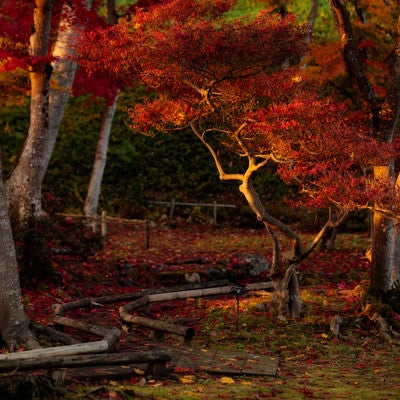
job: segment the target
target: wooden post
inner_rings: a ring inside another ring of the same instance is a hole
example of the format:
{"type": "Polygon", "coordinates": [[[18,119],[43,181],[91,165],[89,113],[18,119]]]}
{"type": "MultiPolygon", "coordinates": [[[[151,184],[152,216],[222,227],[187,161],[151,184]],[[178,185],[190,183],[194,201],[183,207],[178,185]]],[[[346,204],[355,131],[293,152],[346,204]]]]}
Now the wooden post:
{"type": "Polygon", "coordinates": [[[87,222],[88,226],[91,226],[92,232],[96,234],[98,233],[99,229],[98,219],[98,215],[97,214],[93,214],[89,216],[88,217],[87,222]]]}
{"type": "Polygon", "coordinates": [[[150,247],[150,225],[148,220],[146,220],[145,223],[145,231],[146,231],[145,235],[146,235],[145,239],[145,243],[146,249],[149,249],[150,247]]]}
{"type": "Polygon", "coordinates": [[[106,216],[106,212],[104,210],[101,215],[101,236],[102,238],[106,238],[107,232],[106,216]]]}
{"type": "Polygon", "coordinates": [[[170,209],[168,219],[169,224],[171,225],[173,221],[173,218],[175,206],[175,199],[172,199],[170,205],[170,209]]]}

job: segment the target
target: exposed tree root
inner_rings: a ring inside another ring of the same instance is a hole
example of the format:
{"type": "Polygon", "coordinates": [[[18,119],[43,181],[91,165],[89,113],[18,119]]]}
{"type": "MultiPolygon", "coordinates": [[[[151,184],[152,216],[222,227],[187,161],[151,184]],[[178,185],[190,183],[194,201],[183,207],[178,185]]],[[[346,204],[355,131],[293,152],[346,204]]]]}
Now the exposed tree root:
{"type": "Polygon", "coordinates": [[[0,376],[0,398],[10,400],[51,400],[62,399],[65,393],[60,388],[56,386],[53,380],[48,377],[42,375],[10,374],[0,376]]]}
{"type": "Polygon", "coordinates": [[[330,331],[334,338],[346,341],[352,341],[352,338],[343,334],[344,328],[350,325],[356,326],[361,324],[364,318],[374,323],[377,327],[381,338],[386,342],[395,345],[400,345],[400,335],[390,322],[390,318],[384,316],[380,313],[373,310],[374,308],[372,304],[368,304],[360,314],[356,317],[348,317],[344,318],[343,316],[337,315],[332,318],[330,322],[330,331]]]}
{"type": "Polygon", "coordinates": [[[6,332],[4,332],[2,338],[7,346],[8,350],[12,352],[16,351],[21,348],[36,349],[41,347],[35,335],[28,327],[24,328],[21,327],[20,331],[17,333],[13,333],[9,334],[6,332]]]}

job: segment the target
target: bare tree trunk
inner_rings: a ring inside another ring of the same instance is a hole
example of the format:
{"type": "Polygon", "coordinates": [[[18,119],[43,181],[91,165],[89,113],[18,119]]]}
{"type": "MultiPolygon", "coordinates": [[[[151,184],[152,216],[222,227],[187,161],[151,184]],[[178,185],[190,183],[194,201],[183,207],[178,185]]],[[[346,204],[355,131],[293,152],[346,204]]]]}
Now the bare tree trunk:
{"type": "MultiPolygon", "coordinates": [[[[393,284],[393,275],[395,267],[395,259],[397,240],[396,236],[397,232],[393,218],[389,215],[381,210],[377,204],[373,212],[372,237],[372,249],[370,283],[371,288],[382,291],[386,291],[392,288],[393,284]]],[[[388,180],[392,175],[390,166],[376,166],[374,169],[374,178],[377,180],[388,180]]]]}
{"type": "MultiPolygon", "coordinates": [[[[59,128],[61,124],[65,109],[69,99],[71,90],[75,75],[77,64],[72,59],[75,54],[74,48],[74,44],[78,34],[77,30],[81,27],[71,23],[71,19],[74,15],[74,9],[73,11],[67,1],[63,3],[63,17],[59,24],[57,38],[51,55],[57,59],[52,63],[53,69],[51,82],[49,103],[50,121],[47,147],[42,159],[44,172],[47,170],[57,137],[59,128]]],[[[93,0],[86,0],[85,5],[89,11],[92,6],[93,0]]]]}
{"type": "Polygon", "coordinates": [[[1,176],[1,165],[0,168],[0,335],[12,351],[19,346],[37,347],[29,328],[29,321],[24,312],[21,295],[18,268],[12,231],[8,213],[2,177],[1,176]]]}
{"type": "MultiPolygon", "coordinates": [[[[35,215],[40,215],[42,211],[41,195],[42,185],[54,147],[59,129],[69,97],[76,70],[76,63],[72,61],[73,51],[72,45],[77,35],[77,26],[71,24],[71,16],[74,12],[66,2],[63,7],[63,17],[60,22],[57,38],[52,55],[56,58],[55,62],[43,64],[40,70],[31,71],[30,75],[32,88],[31,99],[31,119],[27,137],[17,163],[7,183],[7,197],[9,206],[13,213],[23,218],[33,211],[35,215]]],[[[34,32],[31,37],[30,49],[33,56],[48,56],[52,1],[37,0],[35,9],[34,32]]],[[[92,0],[87,0],[87,7],[91,8],[92,0]]]]}
{"type": "Polygon", "coordinates": [[[96,153],[90,181],[89,183],[87,195],[84,206],[84,211],[85,215],[90,217],[96,215],[98,211],[98,206],[102,180],[106,163],[109,140],[113,119],[117,104],[118,94],[116,94],[113,104],[105,106],[105,109],[102,116],[102,120],[99,139],[97,145],[96,153]]]}
{"type": "MultiPolygon", "coordinates": [[[[271,271],[271,277],[274,289],[274,300],[277,305],[278,311],[278,317],[283,319],[287,317],[296,318],[300,317],[302,306],[299,286],[294,264],[290,264],[289,260],[284,257],[280,258],[280,250],[277,241],[275,246],[271,271]]],[[[272,225],[280,230],[293,241],[294,245],[292,256],[295,257],[299,247],[300,239],[296,233],[288,226],[275,219],[267,213],[260,200],[257,193],[254,189],[250,179],[244,179],[240,186],[240,190],[245,197],[248,203],[257,216],[257,218],[263,222],[267,230],[271,235],[274,241],[277,240],[272,230],[272,225]]]]}
{"type": "MultiPolygon", "coordinates": [[[[114,100],[112,104],[106,104],[106,107],[103,113],[99,138],[96,151],[95,159],[89,184],[84,206],[84,212],[86,216],[91,217],[96,216],[98,212],[98,206],[102,180],[106,163],[109,139],[113,120],[117,104],[119,93],[117,90],[114,100]]],[[[107,8],[108,20],[110,25],[116,25],[118,21],[118,17],[116,11],[116,4],[115,0],[107,0],[107,8]]]]}
{"type": "MultiPolygon", "coordinates": [[[[30,123],[28,133],[17,165],[7,183],[7,198],[10,210],[23,218],[33,212],[41,214],[41,188],[44,174],[41,156],[45,151],[49,125],[48,103],[49,99],[49,85],[52,68],[49,62],[39,61],[30,68],[31,96],[30,123]]],[[[33,18],[33,32],[30,38],[30,54],[34,57],[48,57],[49,39],[51,26],[52,0],[36,0],[33,18]]]]}

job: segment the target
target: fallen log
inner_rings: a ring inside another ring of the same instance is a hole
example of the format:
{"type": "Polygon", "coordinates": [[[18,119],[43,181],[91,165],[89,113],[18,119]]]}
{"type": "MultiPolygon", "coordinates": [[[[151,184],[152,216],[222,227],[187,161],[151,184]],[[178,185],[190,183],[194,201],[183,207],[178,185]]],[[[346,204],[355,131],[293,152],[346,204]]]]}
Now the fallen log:
{"type": "Polygon", "coordinates": [[[138,325],[148,327],[157,331],[167,332],[182,336],[187,340],[189,340],[193,338],[195,334],[195,330],[193,328],[182,326],[183,325],[171,324],[166,322],[148,318],[139,316],[135,316],[124,312],[120,315],[124,321],[129,323],[138,325]]]}
{"type": "MultiPolygon", "coordinates": [[[[0,370],[15,370],[13,369],[29,370],[59,368],[70,368],[87,366],[106,365],[117,365],[165,362],[170,361],[171,358],[167,352],[160,349],[148,351],[115,353],[97,354],[62,355],[55,355],[42,353],[39,359],[38,356],[26,357],[23,359],[7,359],[0,362],[0,370]]],[[[22,354],[20,353],[10,353],[13,354],[22,354]]]]}
{"type": "Polygon", "coordinates": [[[109,295],[92,298],[86,298],[66,303],[54,305],[56,315],[64,316],[67,311],[71,311],[77,308],[86,307],[99,306],[111,303],[139,299],[143,297],[143,296],[168,292],[184,291],[189,290],[211,287],[218,287],[229,284],[229,280],[223,279],[225,280],[219,280],[201,283],[194,283],[154,289],[150,289],[129,293],[125,293],[113,295],[109,295]]]}
{"type": "Polygon", "coordinates": [[[51,342],[60,342],[65,345],[76,344],[81,342],[72,337],[51,327],[40,324],[39,323],[31,322],[32,329],[39,335],[43,335],[44,336],[51,342]]]}
{"type": "MultiPolygon", "coordinates": [[[[167,292],[147,295],[120,308],[120,312],[129,312],[153,302],[166,301],[170,301],[178,299],[183,299],[195,297],[204,297],[214,295],[230,294],[232,289],[231,285],[223,286],[207,288],[194,289],[181,291],[167,292]]],[[[255,290],[268,289],[273,287],[272,282],[260,282],[258,283],[252,283],[245,286],[243,291],[251,291],[255,290]]]]}
{"type": "Polygon", "coordinates": [[[93,342],[74,344],[72,345],[60,346],[45,348],[30,350],[19,352],[0,354],[0,366],[4,361],[15,360],[31,360],[31,359],[48,357],[49,358],[61,356],[66,356],[80,354],[103,353],[109,351],[109,344],[107,340],[102,340],[93,342]]]}
{"type": "MultiPolygon", "coordinates": [[[[206,296],[228,294],[232,294],[232,285],[224,286],[187,290],[146,295],[124,306],[119,309],[121,319],[125,322],[138,325],[149,327],[157,331],[168,332],[184,336],[186,340],[190,340],[195,334],[194,329],[175,324],[169,324],[165,322],[143,317],[130,315],[130,312],[154,302],[165,301],[172,301],[172,300],[206,296]]],[[[243,288],[243,292],[247,291],[267,289],[272,288],[273,286],[272,282],[261,282],[257,283],[252,283],[247,285],[243,288]]]]}
{"type": "Polygon", "coordinates": [[[120,329],[114,328],[107,328],[102,326],[91,324],[65,317],[56,315],[52,320],[57,324],[65,326],[70,327],[90,333],[104,338],[108,343],[109,348],[108,351],[117,351],[119,348],[119,340],[121,333],[120,329]]]}

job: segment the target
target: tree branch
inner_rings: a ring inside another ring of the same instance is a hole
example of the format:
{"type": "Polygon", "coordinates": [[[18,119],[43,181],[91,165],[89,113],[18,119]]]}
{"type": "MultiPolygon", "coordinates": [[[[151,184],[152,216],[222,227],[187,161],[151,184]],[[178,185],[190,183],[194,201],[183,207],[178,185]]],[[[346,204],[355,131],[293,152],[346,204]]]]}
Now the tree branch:
{"type": "Polygon", "coordinates": [[[337,27],[341,40],[343,56],[349,75],[354,78],[361,92],[370,106],[373,117],[374,126],[377,127],[379,122],[380,105],[377,96],[365,74],[361,61],[361,59],[354,36],[349,13],[343,0],[330,0],[330,5],[337,27]]]}
{"type": "Polygon", "coordinates": [[[190,126],[195,135],[199,138],[209,151],[211,154],[213,158],[219,174],[220,179],[223,180],[234,180],[243,181],[244,177],[243,174],[227,174],[224,170],[220,160],[216,152],[212,146],[205,140],[204,135],[201,134],[193,123],[191,123],[190,126]]]}

